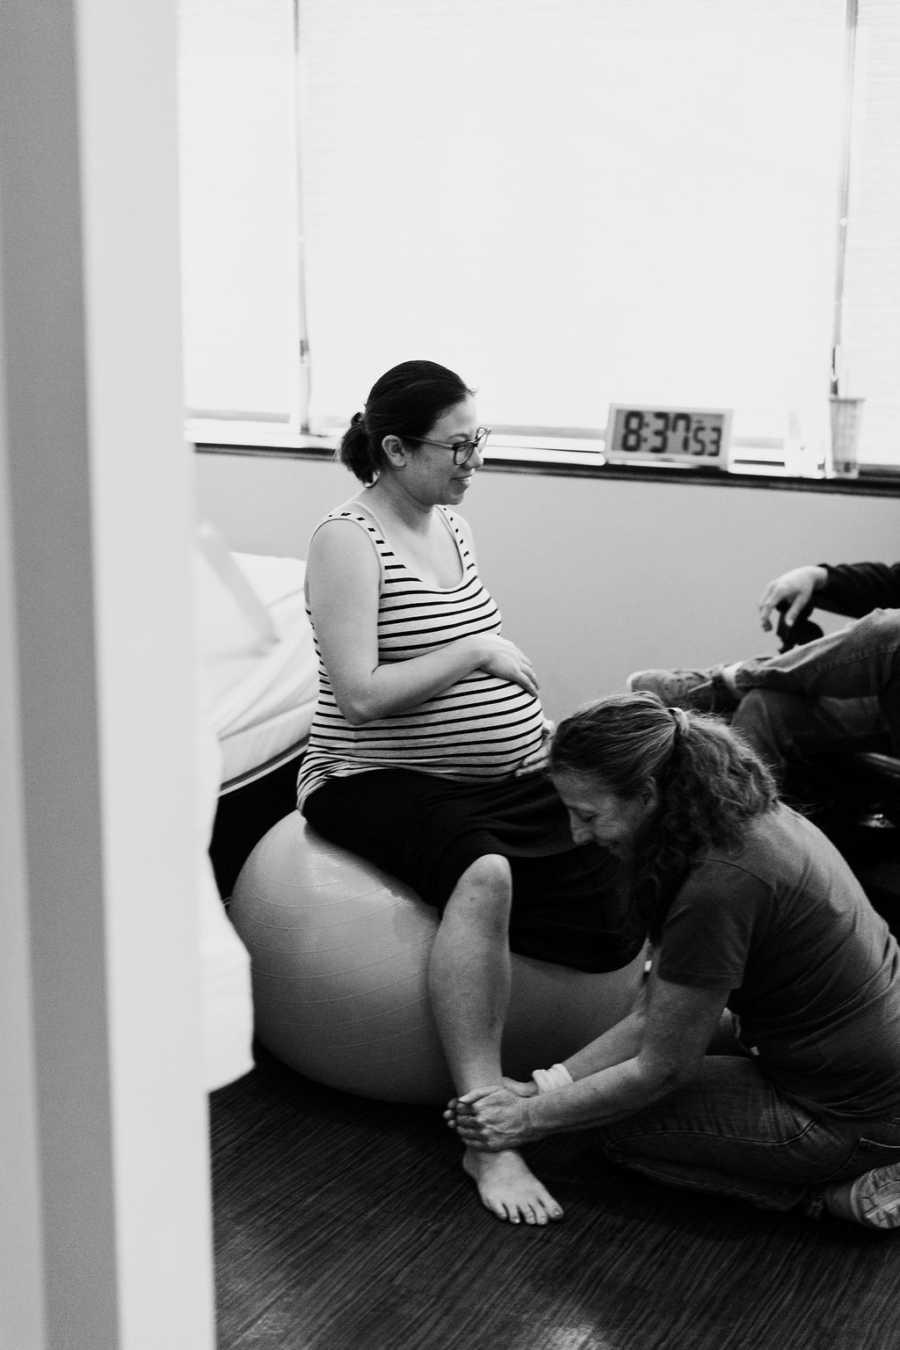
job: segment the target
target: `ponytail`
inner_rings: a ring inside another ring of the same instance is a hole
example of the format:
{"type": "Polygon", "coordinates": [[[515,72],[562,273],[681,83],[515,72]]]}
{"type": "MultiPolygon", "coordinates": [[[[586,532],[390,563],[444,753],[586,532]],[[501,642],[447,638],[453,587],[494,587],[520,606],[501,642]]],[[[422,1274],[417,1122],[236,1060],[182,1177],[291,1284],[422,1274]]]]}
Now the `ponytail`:
{"type": "Polygon", "coordinates": [[[742,735],[718,719],[678,710],[686,721],[685,729],[676,733],[671,756],[659,775],[660,807],[646,853],[638,865],[638,879],[645,883],[651,937],[657,937],[674,894],[686,877],[695,858],[713,849],[735,855],[743,846],[748,822],[772,809],[778,800],[774,776],[742,735]]]}
{"type": "Polygon", "coordinates": [[[712,849],[734,854],[742,847],[748,822],[772,809],[778,800],[774,777],[747,741],[736,731],[717,718],[665,707],[655,694],[639,693],[600,699],[560,723],[549,746],[549,773],[568,772],[588,776],[623,798],[635,797],[651,780],[656,783],[660,803],[637,863],[636,890],[653,936],[657,936],[672,898],[696,859],[712,849]]]}

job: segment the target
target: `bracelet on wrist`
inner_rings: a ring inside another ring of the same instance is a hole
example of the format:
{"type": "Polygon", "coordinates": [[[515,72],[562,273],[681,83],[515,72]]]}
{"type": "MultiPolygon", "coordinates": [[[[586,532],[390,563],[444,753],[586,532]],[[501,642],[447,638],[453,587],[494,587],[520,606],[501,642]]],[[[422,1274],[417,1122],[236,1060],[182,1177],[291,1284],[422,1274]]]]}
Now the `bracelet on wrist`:
{"type": "Polygon", "coordinates": [[[536,1085],[540,1094],[556,1090],[570,1084],[574,1081],[570,1073],[564,1064],[557,1063],[546,1069],[538,1069],[533,1072],[532,1078],[536,1085]]]}

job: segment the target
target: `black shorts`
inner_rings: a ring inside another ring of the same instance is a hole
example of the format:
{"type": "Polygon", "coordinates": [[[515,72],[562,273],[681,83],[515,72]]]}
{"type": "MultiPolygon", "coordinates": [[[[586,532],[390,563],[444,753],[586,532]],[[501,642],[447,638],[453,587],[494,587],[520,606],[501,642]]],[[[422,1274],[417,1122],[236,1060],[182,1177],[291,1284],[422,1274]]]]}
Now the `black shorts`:
{"type": "Polygon", "coordinates": [[[409,885],[421,898],[441,912],[463,872],[481,856],[498,853],[510,862],[513,888],[510,934],[510,950],[538,959],[592,972],[619,969],[633,959],[643,944],[644,934],[629,906],[618,861],[612,853],[593,844],[575,846],[571,838],[566,811],[548,778],[542,774],[484,784],[468,784],[408,770],[376,770],[330,779],[307,797],[302,810],[306,820],[325,838],[363,857],[409,885]]]}

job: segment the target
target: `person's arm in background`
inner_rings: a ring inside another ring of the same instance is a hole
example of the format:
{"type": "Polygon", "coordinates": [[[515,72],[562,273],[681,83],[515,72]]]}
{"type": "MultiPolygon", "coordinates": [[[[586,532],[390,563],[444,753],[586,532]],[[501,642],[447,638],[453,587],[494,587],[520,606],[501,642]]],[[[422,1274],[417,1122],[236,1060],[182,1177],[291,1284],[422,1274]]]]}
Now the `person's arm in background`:
{"type": "Polygon", "coordinates": [[[900,608],[900,564],[888,564],[877,562],[860,562],[852,564],[825,565],[826,580],[816,594],[815,603],[817,607],[853,618],[861,618],[876,608],[900,608]]]}
{"type": "Polygon", "coordinates": [[[775,622],[773,615],[780,605],[785,605],[785,623],[790,628],[809,607],[821,609],[853,618],[861,618],[876,608],[900,608],[900,564],[863,562],[852,564],[817,564],[801,566],[780,575],[767,584],[759,601],[760,622],[764,630],[771,631],[775,622]]]}

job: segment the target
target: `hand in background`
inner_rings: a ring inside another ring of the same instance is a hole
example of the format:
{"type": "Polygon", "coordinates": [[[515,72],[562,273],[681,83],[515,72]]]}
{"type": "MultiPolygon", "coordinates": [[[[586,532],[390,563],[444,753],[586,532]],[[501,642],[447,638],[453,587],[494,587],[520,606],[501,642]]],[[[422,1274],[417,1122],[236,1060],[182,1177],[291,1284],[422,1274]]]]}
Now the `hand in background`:
{"type": "Polygon", "coordinates": [[[781,604],[786,604],[785,623],[790,627],[811,601],[815,591],[823,586],[827,578],[826,568],[818,565],[805,565],[791,570],[770,581],[764,590],[759,602],[760,623],[763,629],[768,632],[774,627],[772,614],[781,604]]]}

